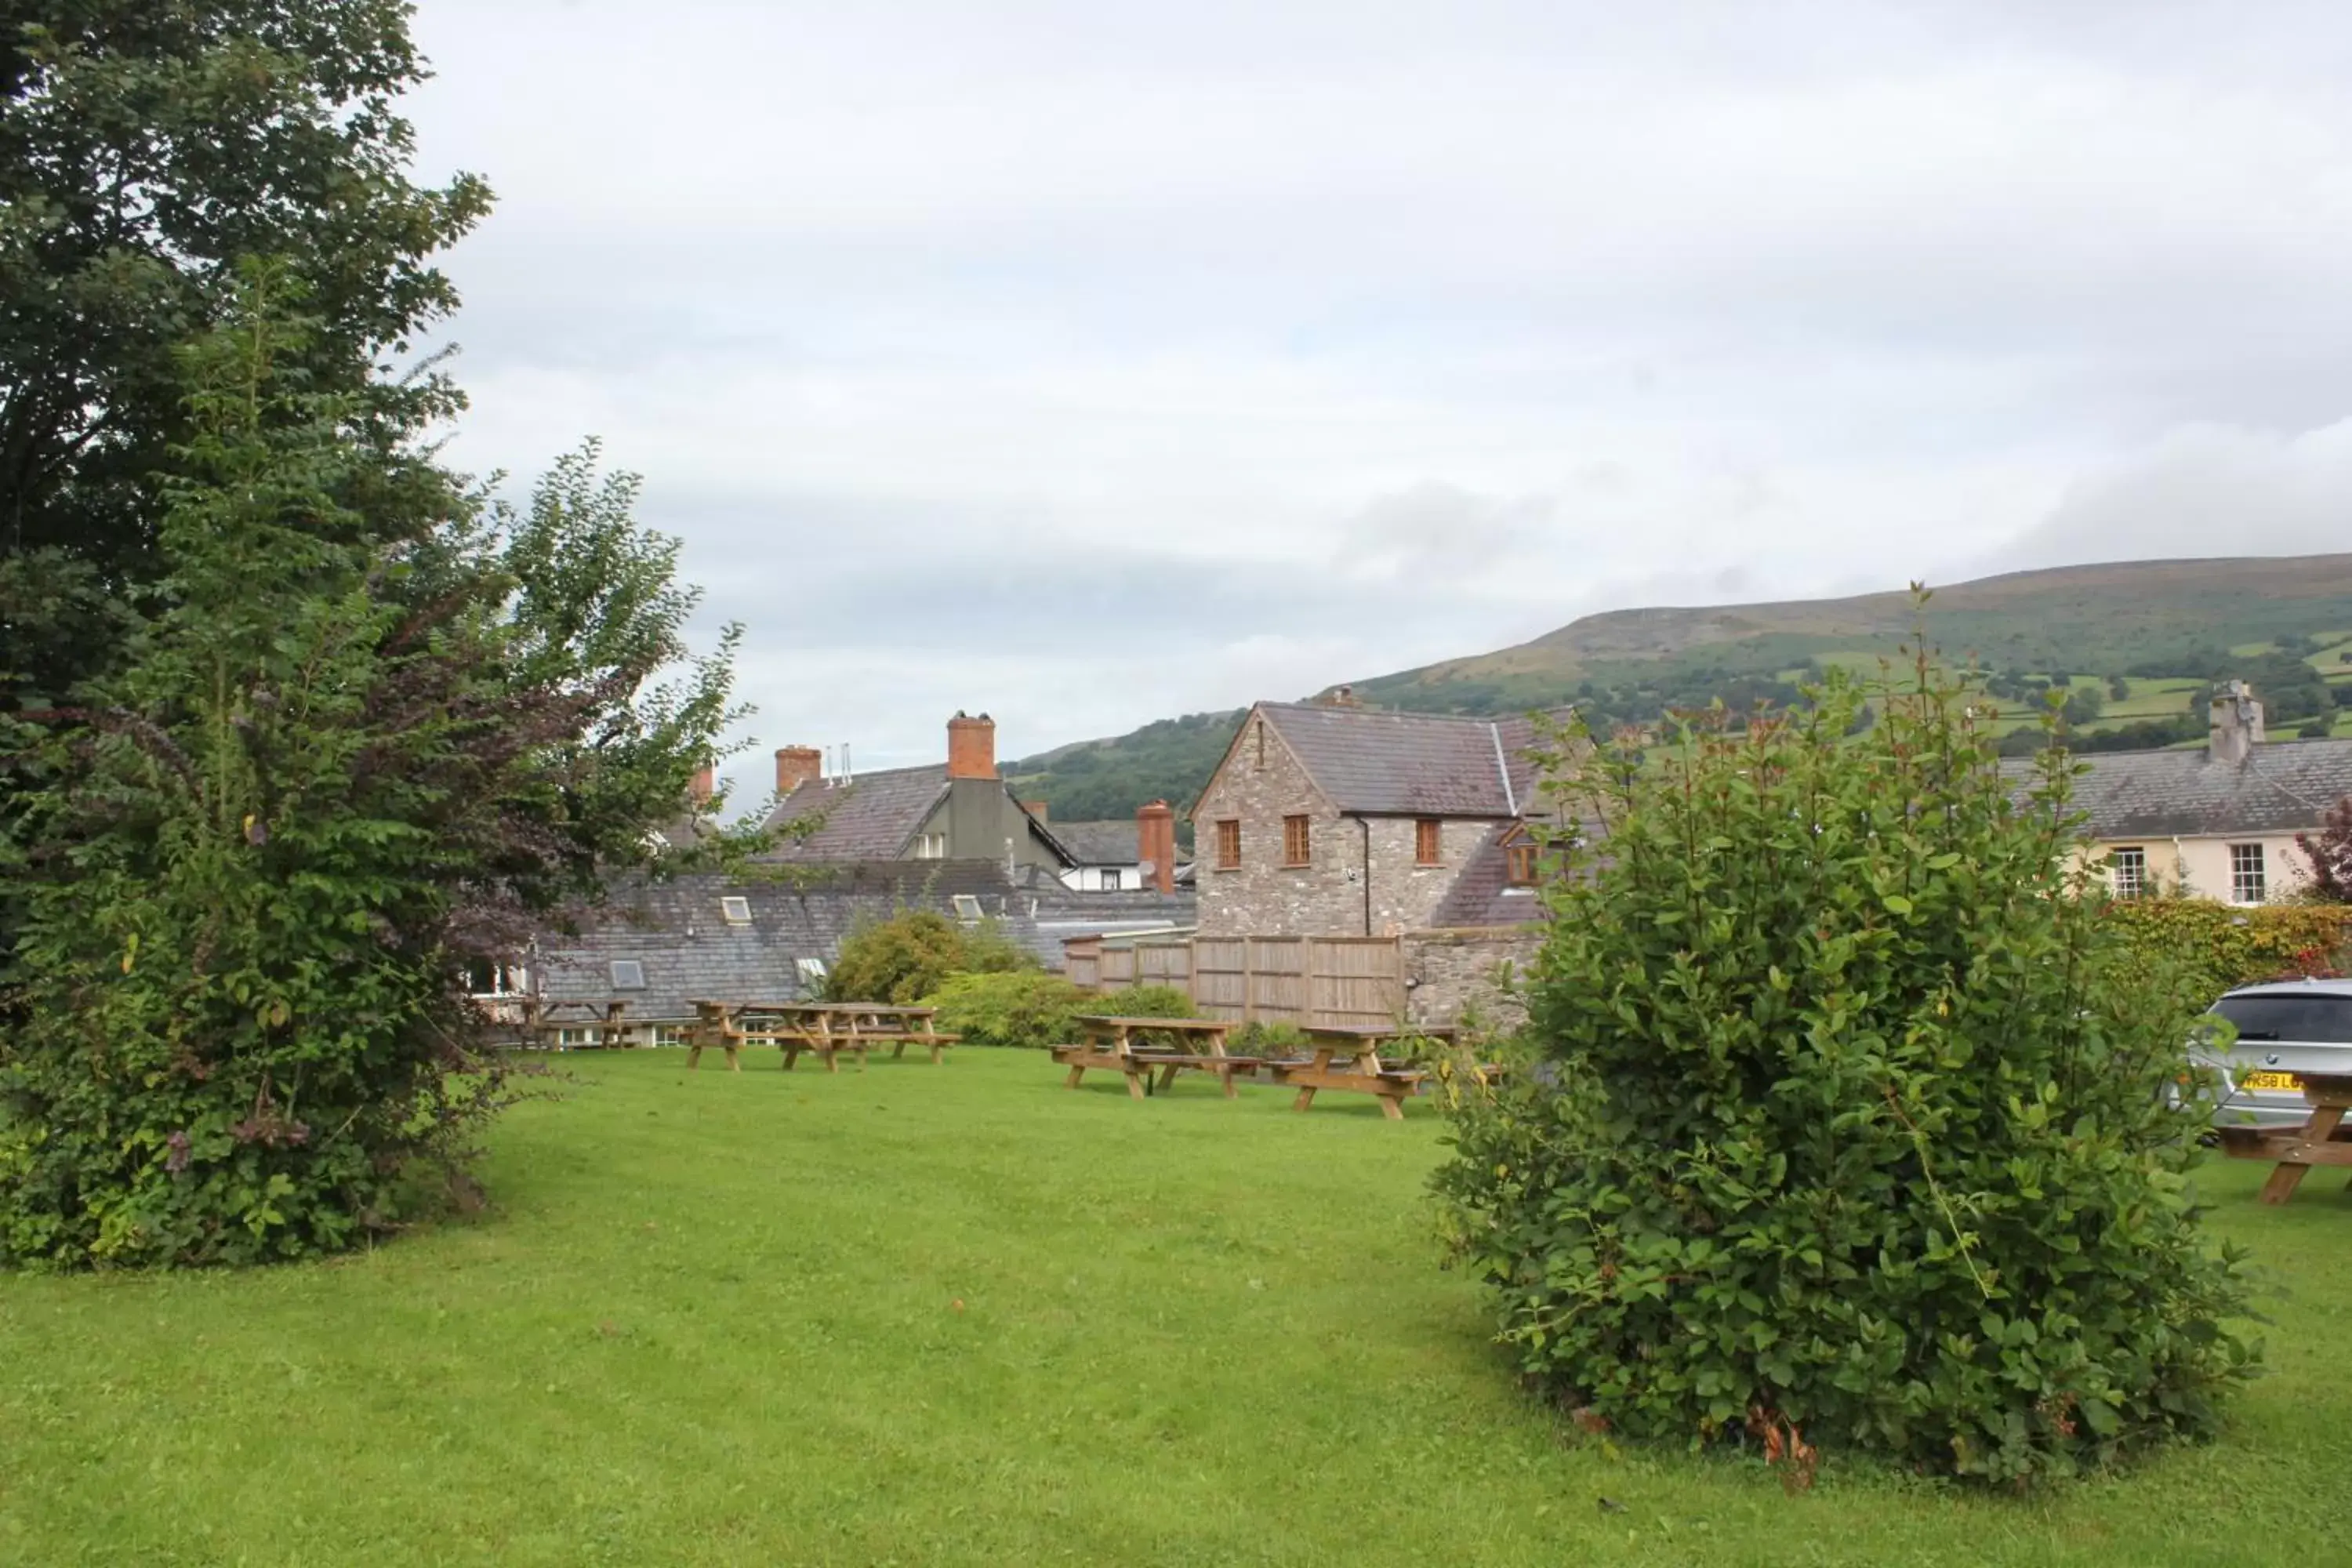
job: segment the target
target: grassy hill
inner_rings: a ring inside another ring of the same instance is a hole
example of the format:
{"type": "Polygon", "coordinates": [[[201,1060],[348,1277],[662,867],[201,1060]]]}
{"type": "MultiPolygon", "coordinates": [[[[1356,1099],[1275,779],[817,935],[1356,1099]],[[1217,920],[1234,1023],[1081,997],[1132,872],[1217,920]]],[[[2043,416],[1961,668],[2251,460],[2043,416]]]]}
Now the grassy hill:
{"type": "MultiPolygon", "coordinates": [[[[2032,699],[2054,683],[2073,700],[2081,745],[2168,744],[2202,733],[2202,695],[2211,680],[2235,677],[2253,682],[2279,731],[2352,719],[2334,705],[2335,689],[2352,679],[2352,553],[2324,556],[2123,563],[2011,574],[1937,589],[1918,618],[1907,592],[1723,607],[1634,609],[1591,615],[1517,647],[1353,682],[1358,699],[1372,706],[1485,716],[1577,701],[1596,724],[1646,721],[1674,707],[1795,701],[1798,685],[1833,663],[1869,665],[1895,650],[1919,618],[1931,642],[1954,662],[1972,658],[1992,673],[2023,721],[2032,699]]],[[[1206,782],[1241,715],[1223,711],[1159,721],[1126,736],[1068,746],[1012,764],[1024,794],[1046,799],[1063,820],[1123,816],[1154,796],[1186,805],[1206,782]]]]}

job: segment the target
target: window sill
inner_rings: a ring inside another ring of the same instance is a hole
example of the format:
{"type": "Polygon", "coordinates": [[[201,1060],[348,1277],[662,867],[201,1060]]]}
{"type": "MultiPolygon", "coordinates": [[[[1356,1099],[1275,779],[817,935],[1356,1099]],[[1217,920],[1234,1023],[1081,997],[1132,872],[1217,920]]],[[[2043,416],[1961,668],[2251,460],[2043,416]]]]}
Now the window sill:
{"type": "Polygon", "coordinates": [[[1297,870],[1313,868],[1313,863],[1309,861],[1286,861],[1281,864],[1281,868],[1297,870]]]}

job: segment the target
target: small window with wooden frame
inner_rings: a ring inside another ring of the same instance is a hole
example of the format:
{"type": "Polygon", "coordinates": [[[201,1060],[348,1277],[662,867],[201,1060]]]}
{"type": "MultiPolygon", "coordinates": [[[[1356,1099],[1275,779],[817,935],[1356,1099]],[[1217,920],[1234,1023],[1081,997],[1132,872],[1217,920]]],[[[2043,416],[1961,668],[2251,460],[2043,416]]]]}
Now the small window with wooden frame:
{"type": "Polygon", "coordinates": [[[1220,870],[1234,870],[1240,868],[1242,858],[1242,842],[1241,825],[1238,819],[1220,819],[1215,824],[1215,868],[1220,870]]]}
{"type": "Polygon", "coordinates": [[[1311,864],[1311,818],[1306,815],[1288,815],[1284,817],[1284,863],[1286,868],[1303,868],[1311,864]]]}
{"type": "Polygon", "coordinates": [[[1505,842],[1506,887],[1523,889],[1535,887],[1538,881],[1540,846],[1523,827],[1514,831],[1505,842]]]}
{"type": "Polygon", "coordinates": [[[1443,836],[1441,820],[1434,818],[1420,818],[1415,821],[1415,860],[1419,867],[1433,867],[1442,865],[1443,836]]]}

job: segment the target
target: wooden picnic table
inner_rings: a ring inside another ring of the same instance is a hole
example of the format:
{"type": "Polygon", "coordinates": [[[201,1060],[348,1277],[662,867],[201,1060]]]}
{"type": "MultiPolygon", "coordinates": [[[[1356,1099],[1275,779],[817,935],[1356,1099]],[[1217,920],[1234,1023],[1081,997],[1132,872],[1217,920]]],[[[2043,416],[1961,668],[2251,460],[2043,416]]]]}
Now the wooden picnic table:
{"type": "Polygon", "coordinates": [[[2310,1120],[2301,1127],[2223,1126],[2218,1129],[2225,1153],[2233,1158],[2275,1160],[2277,1165],[2260,1191],[2261,1202],[2274,1205],[2286,1203],[2312,1166],[2352,1167],[2352,1128],[2345,1125],[2346,1115],[2352,1110],[2352,1075],[2299,1073],[2303,1093],[2314,1109],[2310,1120]]]}
{"type": "Polygon", "coordinates": [[[1376,1095],[1387,1120],[1402,1120],[1402,1099],[1416,1091],[1426,1074],[1420,1069],[1382,1063],[1381,1045],[1405,1038],[1451,1038],[1451,1029],[1333,1026],[1305,1028],[1312,1054],[1309,1058],[1269,1060],[1264,1065],[1273,1081],[1298,1088],[1293,1109],[1302,1113],[1310,1109],[1318,1089],[1333,1089],[1376,1095]]]}
{"type": "Polygon", "coordinates": [[[1082,1041],[1052,1047],[1053,1060],[1069,1068],[1065,1087],[1076,1090],[1088,1068],[1117,1071],[1125,1077],[1130,1097],[1141,1100],[1150,1091],[1153,1071],[1160,1072],[1160,1088],[1168,1088],[1181,1070],[1199,1070],[1218,1076],[1227,1098],[1236,1098],[1234,1077],[1253,1073],[1260,1065],[1260,1058],[1228,1055],[1224,1038],[1235,1026],[1231,1021],[1196,1018],[1161,1018],[1098,1015],[1075,1018],[1082,1041]],[[1171,1036],[1205,1047],[1195,1051],[1138,1048],[1137,1037],[1144,1035],[1171,1036]]]}
{"type": "Polygon", "coordinates": [[[601,1005],[586,1002],[561,1002],[528,1005],[522,1028],[530,1038],[560,1051],[572,1048],[562,1044],[562,1035],[566,1029],[594,1028],[596,1036],[595,1048],[618,1049],[625,1044],[626,1001],[614,1001],[601,1005]]]}
{"type": "Polygon", "coordinates": [[[902,1057],[908,1045],[927,1046],[933,1066],[941,1063],[943,1048],[961,1037],[935,1029],[936,1008],[880,1003],[749,1002],[695,1002],[698,1020],[690,1046],[688,1068],[695,1068],[704,1046],[716,1043],[725,1050],[730,1070],[740,1070],[739,1051],[744,1044],[775,1045],[782,1051],[782,1069],[791,1071],[803,1053],[815,1055],[835,1073],[839,1054],[854,1054],[863,1072],[868,1050],[891,1046],[894,1060],[902,1057]]]}

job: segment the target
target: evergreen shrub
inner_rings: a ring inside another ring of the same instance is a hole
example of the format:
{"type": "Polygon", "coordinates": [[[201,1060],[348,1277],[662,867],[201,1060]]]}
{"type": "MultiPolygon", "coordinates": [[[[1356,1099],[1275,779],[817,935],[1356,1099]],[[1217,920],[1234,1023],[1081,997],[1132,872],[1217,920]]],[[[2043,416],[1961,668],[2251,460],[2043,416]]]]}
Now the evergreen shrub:
{"type": "Polygon", "coordinates": [[[1596,1425],[1638,1438],[1732,1443],[1760,1436],[1768,1458],[1870,1453],[1920,1470],[2011,1484],[2094,1468],[2174,1437],[2209,1435],[2254,1357],[2236,1327],[2246,1300],[2239,1258],[2205,1245],[2191,1183],[2202,1116],[2176,1094],[2201,984],[2137,951],[2077,855],[2065,754],[2046,752],[2030,792],[2000,778],[1979,705],[1924,658],[1869,689],[1832,670],[1811,710],[1731,724],[1688,717],[1644,756],[1622,745],[1586,758],[1580,778],[1553,785],[1607,831],[1556,848],[1548,941],[1529,981],[1528,1068],[1457,1103],[1456,1155],[1437,1177],[1460,1252],[1493,1284],[1502,1332],[1526,1373],[1596,1425]],[[1865,700],[1881,721],[1845,739],[1865,700]]]}

